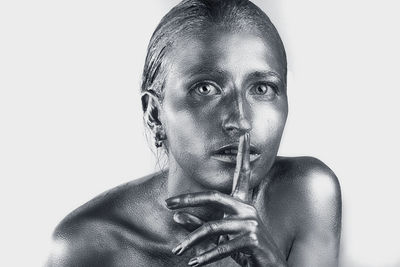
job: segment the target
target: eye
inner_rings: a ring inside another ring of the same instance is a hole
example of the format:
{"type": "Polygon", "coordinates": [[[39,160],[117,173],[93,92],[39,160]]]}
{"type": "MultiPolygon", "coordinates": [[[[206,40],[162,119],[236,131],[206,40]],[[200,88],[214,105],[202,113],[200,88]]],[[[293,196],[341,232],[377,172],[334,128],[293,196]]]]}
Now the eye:
{"type": "Polygon", "coordinates": [[[216,88],[218,87],[210,83],[199,83],[201,84],[196,84],[192,89],[193,92],[201,96],[208,96],[221,94],[221,93],[220,89],[216,88]]]}
{"type": "Polygon", "coordinates": [[[253,95],[257,95],[261,97],[265,97],[269,99],[270,99],[274,98],[277,94],[277,90],[275,85],[268,83],[261,83],[254,85],[250,90],[250,94],[253,95]]]}
{"type": "Polygon", "coordinates": [[[255,86],[254,89],[253,88],[255,94],[260,95],[264,95],[271,92],[272,90],[273,92],[273,90],[272,86],[271,86],[267,84],[259,84],[255,86]]]}

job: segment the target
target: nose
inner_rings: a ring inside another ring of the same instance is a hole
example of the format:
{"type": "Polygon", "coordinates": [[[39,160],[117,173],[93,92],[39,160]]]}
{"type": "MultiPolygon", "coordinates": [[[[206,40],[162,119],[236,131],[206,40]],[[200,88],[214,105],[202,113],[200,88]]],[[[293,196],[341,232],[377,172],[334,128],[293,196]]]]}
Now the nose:
{"type": "Polygon", "coordinates": [[[225,132],[231,136],[242,135],[245,133],[250,132],[252,128],[251,122],[249,117],[250,111],[248,111],[247,104],[243,98],[239,96],[237,99],[229,101],[231,103],[227,103],[227,112],[225,117],[223,120],[222,126],[225,132]]]}

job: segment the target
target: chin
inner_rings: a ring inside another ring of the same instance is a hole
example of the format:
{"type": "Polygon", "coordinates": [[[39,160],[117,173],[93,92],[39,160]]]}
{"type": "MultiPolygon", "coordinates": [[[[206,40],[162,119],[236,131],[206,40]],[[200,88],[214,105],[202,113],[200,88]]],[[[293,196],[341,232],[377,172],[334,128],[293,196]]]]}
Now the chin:
{"type": "MultiPolygon", "coordinates": [[[[203,173],[195,178],[198,184],[200,184],[202,188],[207,191],[210,190],[216,190],[222,193],[230,195],[232,191],[232,187],[233,181],[234,170],[227,169],[221,170],[217,172],[209,173],[203,173]],[[219,177],[216,179],[210,179],[210,177],[219,177]]],[[[250,180],[250,188],[256,187],[261,181],[263,177],[256,175],[252,174],[250,180]]]]}
{"type": "Polygon", "coordinates": [[[224,169],[212,170],[208,169],[208,171],[206,171],[202,170],[200,174],[195,177],[196,182],[202,186],[205,190],[216,190],[226,194],[230,194],[232,190],[233,179],[234,169],[227,168],[229,169],[224,169]]]}

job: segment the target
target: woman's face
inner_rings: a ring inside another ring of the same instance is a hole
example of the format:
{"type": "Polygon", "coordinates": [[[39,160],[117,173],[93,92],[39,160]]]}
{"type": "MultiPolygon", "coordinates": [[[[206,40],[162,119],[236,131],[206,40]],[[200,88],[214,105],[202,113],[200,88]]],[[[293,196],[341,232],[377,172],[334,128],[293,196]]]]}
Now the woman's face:
{"type": "Polygon", "coordinates": [[[249,132],[251,145],[251,187],[257,185],[266,175],[272,165],[277,153],[288,112],[285,78],[285,62],[278,43],[249,33],[219,32],[211,29],[203,34],[178,42],[169,58],[170,66],[167,71],[163,103],[160,118],[166,130],[169,152],[170,163],[189,179],[205,188],[219,190],[230,194],[236,161],[235,155],[240,135],[249,132]]]}

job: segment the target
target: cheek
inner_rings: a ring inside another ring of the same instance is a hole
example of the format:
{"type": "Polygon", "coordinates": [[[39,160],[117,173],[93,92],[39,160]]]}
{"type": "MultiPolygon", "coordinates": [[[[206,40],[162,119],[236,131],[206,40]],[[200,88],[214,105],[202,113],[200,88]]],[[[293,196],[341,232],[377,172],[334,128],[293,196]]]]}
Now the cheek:
{"type": "Polygon", "coordinates": [[[175,144],[186,150],[190,149],[192,153],[199,154],[206,149],[206,146],[210,143],[211,139],[216,137],[215,134],[218,128],[218,123],[215,119],[215,110],[208,106],[197,106],[184,99],[181,95],[173,95],[168,98],[169,101],[165,103],[163,110],[163,123],[165,126],[167,133],[167,137],[170,143],[170,147],[173,149],[175,144]]]}
{"type": "Polygon", "coordinates": [[[204,146],[207,132],[206,126],[201,124],[194,114],[186,110],[170,110],[166,109],[164,115],[164,123],[166,130],[167,140],[171,153],[177,158],[191,160],[195,157],[203,157],[204,146]]]}
{"type": "Polygon", "coordinates": [[[255,142],[266,145],[270,148],[273,148],[270,146],[279,146],[280,141],[286,121],[287,113],[286,109],[279,107],[268,107],[257,111],[254,116],[252,124],[253,124],[252,134],[255,142]]]}
{"type": "Polygon", "coordinates": [[[260,160],[254,167],[252,171],[252,187],[256,186],[263,179],[270,169],[276,157],[279,147],[287,116],[287,109],[283,109],[270,107],[268,108],[264,108],[263,111],[258,113],[259,115],[253,117],[253,126],[251,139],[262,151],[262,155],[260,160]]]}

